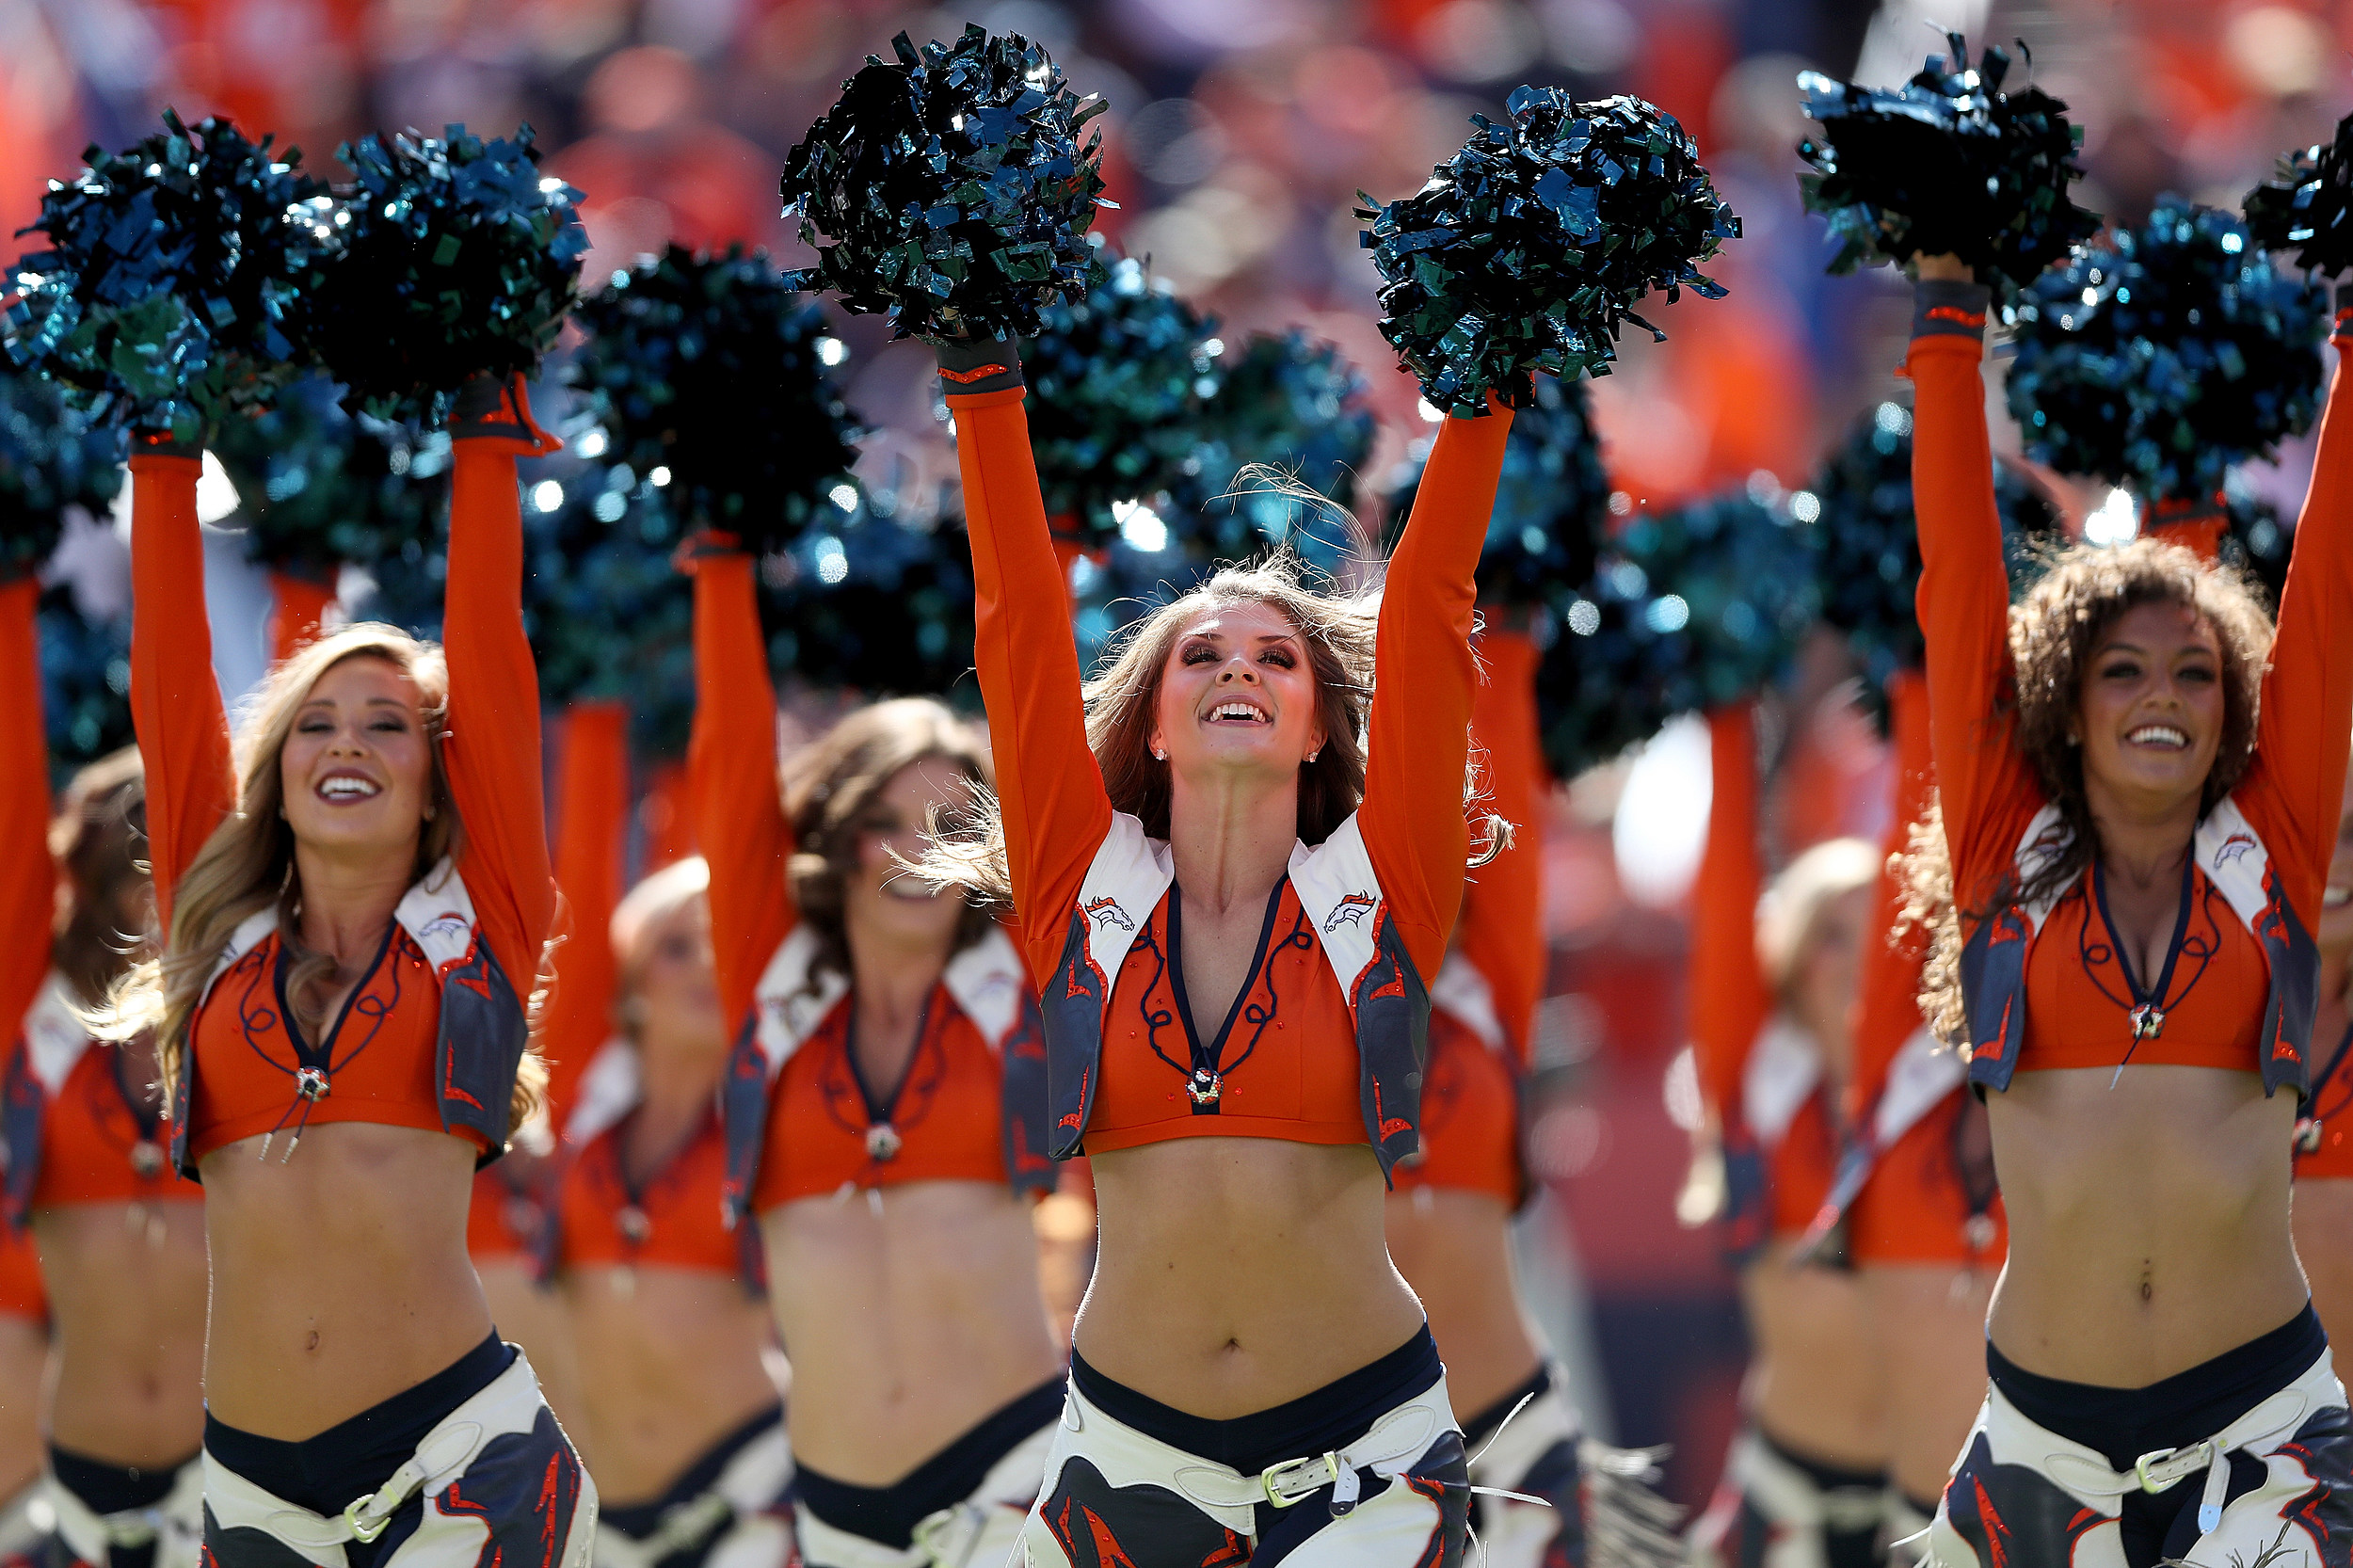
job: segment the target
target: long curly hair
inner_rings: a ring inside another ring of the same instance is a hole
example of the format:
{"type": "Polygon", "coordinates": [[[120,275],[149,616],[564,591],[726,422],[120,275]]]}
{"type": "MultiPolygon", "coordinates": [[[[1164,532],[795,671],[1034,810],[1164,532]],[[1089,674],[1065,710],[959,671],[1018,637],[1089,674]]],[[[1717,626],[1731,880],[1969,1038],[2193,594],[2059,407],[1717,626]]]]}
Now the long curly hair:
{"type": "Polygon", "coordinates": [[[2069,739],[2081,682],[2094,651],[2122,615],[2145,604],[2172,604],[2193,611],[2214,630],[2219,647],[2224,716],[2218,749],[2201,793],[2201,816],[2238,785],[2254,755],[2261,688],[2275,630],[2255,584],[2234,567],[2210,564],[2180,546],[2143,537],[2120,547],[2073,546],[2053,553],[2043,575],[2009,614],[2011,680],[1993,717],[2010,719],[2011,744],[2033,765],[2047,799],[2059,809],[2064,840],[2022,877],[2014,872],[1989,888],[1957,888],[1939,799],[1933,795],[1922,821],[1913,824],[1902,863],[1907,897],[1898,932],[1918,924],[1929,935],[1920,995],[1923,1013],[1940,1039],[1965,1045],[1959,960],[1967,927],[2009,905],[2052,901],[2076,883],[2099,852],[2083,777],[2082,748],[2069,739]]]}
{"type": "Polygon", "coordinates": [[[74,774],[48,832],[49,849],[60,874],[52,936],[52,962],[83,1005],[97,1007],[149,938],[144,929],[124,929],[124,900],[144,882],[145,792],[140,753],[130,745],[90,763],[74,774]]]}

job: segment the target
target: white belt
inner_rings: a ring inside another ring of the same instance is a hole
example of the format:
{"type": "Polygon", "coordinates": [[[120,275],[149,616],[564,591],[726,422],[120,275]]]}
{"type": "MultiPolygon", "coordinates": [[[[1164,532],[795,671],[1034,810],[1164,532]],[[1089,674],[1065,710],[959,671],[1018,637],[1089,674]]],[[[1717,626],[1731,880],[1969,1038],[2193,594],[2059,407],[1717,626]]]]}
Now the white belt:
{"type": "Polygon", "coordinates": [[[2067,1487],[2091,1496],[2119,1496],[2137,1491],[2154,1495],[2185,1481],[2203,1468],[2206,1474],[2197,1520],[2201,1534],[2213,1531],[2220,1523],[2230,1476],[2229,1453],[2285,1436],[2297,1429],[2313,1400],[2298,1382],[2260,1402],[2211,1439],[2142,1454],[2129,1471],[2113,1471],[2105,1464],[2075,1453],[2057,1452],[2046,1459],[2047,1473],[2067,1487]]]}
{"type": "Polygon", "coordinates": [[[1353,1511],[1361,1495],[1360,1468],[1372,1469],[1378,1475],[1392,1476],[1399,1471],[1383,1468],[1418,1456],[1439,1432],[1439,1417],[1428,1404],[1417,1402],[1392,1409],[1360,1437],[1343,1448],[1273,1464],[1253,1477],[1221,1466],[1199,1464],[1177,1466],[1172,1478],[1178,1489],[1193,1500],[1209,1507],[1248,1509],[1263,1502],[1279,1509],[1294,1506],[1324,1486],[1333,1486],[1332,1513],[1339,1517],[1353,1511]]]}

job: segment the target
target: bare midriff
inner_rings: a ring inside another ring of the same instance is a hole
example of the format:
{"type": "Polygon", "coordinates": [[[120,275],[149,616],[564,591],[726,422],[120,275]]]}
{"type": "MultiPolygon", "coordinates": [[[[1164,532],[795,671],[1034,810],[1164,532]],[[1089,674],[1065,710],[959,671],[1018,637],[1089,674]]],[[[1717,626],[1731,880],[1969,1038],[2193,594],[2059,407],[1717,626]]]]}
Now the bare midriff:
{"type": "Polygon", "coordinates": [[[1795,1239],[1779,1237],[1742,1271],[1740,1283],[1744,1310],[1754,1345],[1745,1399],[1753,1418],[1771,1438],[1811,1458],[1860,1469],[1878,1469],[1884,1460],[1882,1389],[1875,1358],[1867,1352],[1871,1334],[1860,1281],[1852,1272],[1794,1264],[1795,1239]]]}
{"type": "Polygon", "coordinates": [[[2009,1221],[2009,1256],[1993,1296],[1989,1331],[1996,1350],[2028,1371],[2075,1383],[2139,1388],[2208,1361],[2288,1321],[2304,1306],[2308,1292],[2291,1239],[2289,1188],[2295,1095],[2266,1096],[2253,1071],[2150,1064],[2117,1075],[2106,1069],[2020,1070],[2007,1093],[1988,1096],[1993,1148],[2009,1221]]]}
{"type": "Polygon", "coordinates": [[[584,1449],[591,1456],[600,1495],[608,1506],[630,1507],[659,1499],[695,1460],[779,1400],[761,1356],[769,1335],[765,1303],[750,1296],[735,1274],[662,1265],[620,1266],[591,1264],[567,1270],[563,1288],[579,1364],[595,1371],[581,1386],[584,1449]]]}
{"type": "Polygon", "coordinates": [[[761,1216],[775,1317],[793,1361],[793,1385],[788,1414],[795,1464],[849,1485],[876,1487],[893,1484],[997,1411],[1062,1373],[1062,1359],[1047,1325],[1030,1202],[1000,1183],[935,1180],[797,1199],[761,1216]]]}
{"type": "Polygon", "coordinates": [[[1486,1192],[1431,1187],[1392,1192],[1385,1202],[1387,1245],[1396,1266],[1420,1302],[1446,1368],[1449,1390],[1458,1416],[1466,1421],[1532,1378],[1543,1359],[1536,1333],[1518,1299],[1509,1237],[1510,1211],[1503,1201],[1486,1192]]]}
{"type": "Polygon", "coordinates": [[[1264,1138],[1187,1138],[1099,1155],[1093,1160],[1099,1230],[1096,1267],[1074,1330],[1077,1352],[1105,1376],[1187,1414],[1221,1420],[1250,1414],[1305,1396],[1399,1349],[1423,1326],[1422,1307],[1391,1259],[1385,1238],[1385,1186],[1369,1146],[1312,1145],[1264,1138]]]}
{"type": "Polygon", "coordinates": [[[179,1464],[194,1455],[201,1441],[203,1400],[200,1383],[207,1292],[204,1206],[200,1195],[184,1200],[59,1205],[36,1211],[33,1222],[55,1326],[55,1384],[51,1422],[53,1440],[68,1452],[141,1469],[179,1464]]]}
{"type": "Polygon", "coordinates": [[[288,1159],[282,1133],[261,1160],[262,1138],[244,1139],[213,1151],[200,1165],[214,1285],[211,1320],[225,1330],[208,1338],[204,1381],[207,1407],[223,1423],[261,1436],[290,1441],[309,1438],[446,1369],[488,1336],[493,1325],[464,1241],[476,1156],[473,1143],[439,1132],[356,1122],[313,1127],[288,1159]]]}

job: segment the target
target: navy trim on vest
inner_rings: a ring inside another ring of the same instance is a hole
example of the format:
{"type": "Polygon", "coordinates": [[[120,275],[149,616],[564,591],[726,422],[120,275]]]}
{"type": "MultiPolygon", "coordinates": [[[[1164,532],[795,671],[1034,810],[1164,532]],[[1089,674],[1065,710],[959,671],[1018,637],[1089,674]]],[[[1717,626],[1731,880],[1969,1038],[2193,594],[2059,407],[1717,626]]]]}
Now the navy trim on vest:
{"type": "Polygon", "coordinates": [[[1048,1147],[1049,1158],[1060,1162],[1082,1154],[1084,1128],[1091,1115],[1099,1071],[1102,1031],[1111,989],[1105,977],[1096,969],[1089,952],[1089,918],[1084,911],[1074,909],[1061,962],[1044,989],[1041,1004],[1048,1051],[1048,1077],[1051,1120],[1048,1147]]]}
{"type": "Polygon", "coordinates": [[[21,1231],[30,1224],[31,1201],[39,1177],[48,1097],[46,1090],[30,1066],[30,1045],[21,1040],[0,1084],[0,1140],[5,1140],[8,1157],[4,1187],[0,1187],[0,1203],[5,1203],[5,1222],[21,1231]]]}
{"type": "Polygon", "coordinates": [[[1044,1018],[1033,994],[1025,984],[1017,1021],[1005,1038],[1000,1051],[1000,1128],[1004,1164],[1009,1183],[1016,1192],[1049,1193],[1057,1187],[1058,1174],[1047,1150],[1048,1058],[1044,1018]]]}
{"type": "Polygon", "coordinates": [[[732,1048],[720,1098],[726,1157],[722,1196],[724,1221],[732,1229],[749,1214],[764,1141],[769,1085],[764,1056],[758,1042],[759,1013],[756,1006],[746,1016],[732,1048]]]}

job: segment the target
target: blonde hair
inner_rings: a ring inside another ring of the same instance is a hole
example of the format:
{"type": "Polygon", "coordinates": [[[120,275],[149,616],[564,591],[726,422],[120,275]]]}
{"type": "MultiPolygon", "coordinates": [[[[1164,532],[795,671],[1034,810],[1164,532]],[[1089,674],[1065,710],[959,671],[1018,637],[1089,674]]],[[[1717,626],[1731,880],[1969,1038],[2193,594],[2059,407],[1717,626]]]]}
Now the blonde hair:
{"type": "Polygon", "coordinates": [[[616,904],[608,923],[609,941],[625,990],[644,966],[646,954],[639,951],[648,930],[708,896],[710,878],[708,860],[697,856],[681,858],[638,881],[616,904]]]}
{"type": "MultiPolygon", "coordinates": [[[[802,920],[819,945],[808,977],[812,992],[824,974],[851,972],[845,905],[847,883],[857,872],[857,839],[866,811],[893,777],[911,765],[932,759],[945,762],[960,775],[975,798],[985,798],[994,781],[989,754],[980,733],[934,698],[906,696],[857,708],[785,764],[781,780],[783,806],[794,831],[796,850],[786,867],[787,882],[802,920]]],[[[958,952],[981,940],[994,925],[990,912],[970,899],[955,937],[958,952]]]]}
{"type": "Polygon", "coordinates": [[[1754,938],[1760,966],[1776,994],[1786,999],[1800,966],[1816,936],[1825,911],[1835,900],[1876,884],[1885,861],[1878,846],[1859,838],[1842,838],[1817,843],[1799,855],[1773,879],[1758,902],[1754,938]]]}
{"type": "Polygon", "coordinates": [[[83,1004],[100,1005],[151,934],[116,928],[123,890],[146,879],[138,847],[145,837],[144,771],[136,746],[127,746],[85,766],[71,780],[48,833],[48,849],[60,875],[52,930],[52,962],[83,1004]]]}
{"type": "MultiPolygon", "coordinates": [[[[131,968],[93,1028],[106,1038],[126,1039],[146,1029],[154,1030],[167,1096],[174,1091],[203,991],[239,924],[263,909],[277,908],[279,938],[294,960],[285,985],[298,1024],[314,1039],[326,1024],[325,989],[337,971],[332,954],[308,952],[298,945],[301,890],[292,831],[282,814],[281,757],[296,718],[316,682],[335,666],[358,658],[380,659],[397,667],[416,685],[429,759],[428,820],[423,821],[411,880],[420,879],[445,856],[462,856],[463,838],[443,759],[449,680],[441,648],[387,624],[361,623],[331,632],[300,648],[271,670],[253,702],[241,740],[244,752],[235,808],[219,823],[172,890],[172,914],[160,956],[131,968]]],[[[525,1122],[540,1099],[547,1075],[534,1040],[520,1064],[510,1107],[510,1129],[525,1122]]],[[[544,988],[537,974],[528,978],[534,1021],[544,988]]]]}

